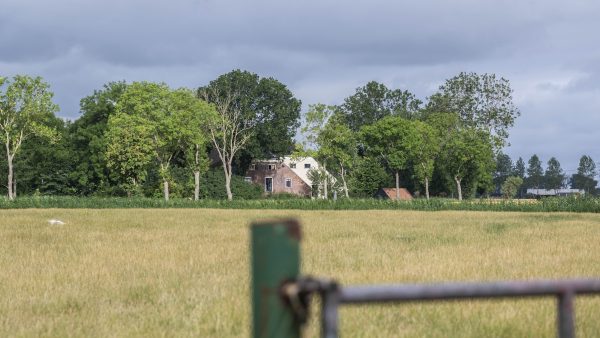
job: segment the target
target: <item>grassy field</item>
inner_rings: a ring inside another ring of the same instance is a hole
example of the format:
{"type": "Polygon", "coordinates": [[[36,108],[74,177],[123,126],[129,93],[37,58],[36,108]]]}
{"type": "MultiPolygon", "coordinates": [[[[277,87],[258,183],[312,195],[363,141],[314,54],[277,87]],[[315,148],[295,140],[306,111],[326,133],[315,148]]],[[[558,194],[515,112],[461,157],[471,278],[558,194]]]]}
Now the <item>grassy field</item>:
{"type": "MultiPolygon", "coordinates": [[[[303,251],[303,270],[309,274],[335,277],[343,284],[493,280],[600,276],[600,214],[441,211],[437,212],[401,211],[321,211],[178,209],[75,210],[59,209],[24,209],[20,210],[0,210],[0,336],[157,336],[244,337],[249,335],[248,222],[255,219],[278,216],[297,216],[304,226],[303,251]],[[66,225],[48,225],[49,218],[60,218],[66,225]]],[[[537,299],[345,307],[341,311],[342,336],[347,337],[401,336],[454,337],[554,337],[555,300],[537,299]]],[[[600,297],[578,297],[576,308],[578,334],[583,337],[600,336],[600,297]]],[[[313,321],[307,329],[307,336],[317,336],[318,326],[313,321]]]]}

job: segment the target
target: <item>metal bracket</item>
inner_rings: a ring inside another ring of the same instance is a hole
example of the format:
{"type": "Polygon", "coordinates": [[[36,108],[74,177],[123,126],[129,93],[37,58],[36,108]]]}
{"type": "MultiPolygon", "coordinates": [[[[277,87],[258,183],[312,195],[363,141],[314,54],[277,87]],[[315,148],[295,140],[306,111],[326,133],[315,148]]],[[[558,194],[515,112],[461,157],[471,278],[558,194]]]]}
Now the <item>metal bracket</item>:
{"type": "Polygon", "coordinates": [[[310,300],[313,294],[317,294],[321,297],[322,305],[321,311],[322,333],[322,337],[337,337],[337,322],[338,320],[337,309],[339,305],[339,285],[334,280],[309,276],[305,276],[283,284],[280,290],[284,300],[292,309],[296,320],[302,325],[306,323],[309,317],[310,300]]]}

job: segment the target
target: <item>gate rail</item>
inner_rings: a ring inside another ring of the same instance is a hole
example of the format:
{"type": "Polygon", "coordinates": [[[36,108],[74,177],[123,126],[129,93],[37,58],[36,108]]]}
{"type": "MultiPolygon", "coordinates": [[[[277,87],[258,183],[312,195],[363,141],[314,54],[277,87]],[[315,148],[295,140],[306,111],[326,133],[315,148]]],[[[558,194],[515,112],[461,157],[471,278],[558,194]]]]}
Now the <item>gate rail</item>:
{"type": "Polygon", "coordinates": [[[252,224],[252,263],[253,333],[254,337],[301,337],[301,325],[307,321],[309,304],[312,295],[321,296],[321,332],[323,337],[333,338],[338,336],[338,309],[340,305],[374,303],[495,298],[556,296],[557,300],[557,336],[561,338],[575,337],[574,301],[576,294],[600,294],[600,279],[584,279],[517,281],[477,283],[406,284],[390,285],[339,286],[334,280],[300,276],[300,256],[299,251],[300,225],[294,219],[252,224]]]}

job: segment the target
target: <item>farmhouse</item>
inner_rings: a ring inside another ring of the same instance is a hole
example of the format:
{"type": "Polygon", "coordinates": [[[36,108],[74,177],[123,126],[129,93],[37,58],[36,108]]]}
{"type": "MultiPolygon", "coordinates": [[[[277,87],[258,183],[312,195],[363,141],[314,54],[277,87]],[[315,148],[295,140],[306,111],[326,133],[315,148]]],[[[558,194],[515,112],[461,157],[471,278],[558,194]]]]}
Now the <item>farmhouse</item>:
{"type": "Polygon", "coordinates": [[[309,171],[321,169],[318,163],[313,157],[298,158],[294,158],[287,156],[283,158],[276,158],[264,160],[257,160],[253,161],[245,176],[245,180],[249,182],[262,185],[266,194],[286,193],[309,197],[313,195],[313,189],[318,193],[318,187],[313,187],[313,183],[309,176],[309,171]]]}

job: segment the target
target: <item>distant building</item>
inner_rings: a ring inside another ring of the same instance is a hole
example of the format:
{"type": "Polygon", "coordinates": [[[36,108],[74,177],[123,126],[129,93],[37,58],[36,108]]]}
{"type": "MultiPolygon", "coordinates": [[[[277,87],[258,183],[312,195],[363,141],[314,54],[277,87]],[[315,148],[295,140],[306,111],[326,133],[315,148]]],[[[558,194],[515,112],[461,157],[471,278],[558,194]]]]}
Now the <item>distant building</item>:
{"type": "Polygon", "coordinates": [[[527,189],[526,194],[536,197],[548,197],[559,196],[580,195],[584,195],[585,191],[582,189],[527,189]]]}
{"type": "Polygon", "coordinates": [[[313,195],[313,189],[318,189],[318,187],[313,187],[313,183],[308,174],[310,170],[321,169],[318,163],[313,157],[298,158],[294,158],[287,156],[283,158],[276,158],[264,160],[255,160],[251,163],[250,167],[245,176],[245,180],[252,183],[263,185],[265,194],[269,194],[286,193],[309,197],[313,195]]]}
{"type": "MultiPolygon", "coordinates": [[[[374,197],[378,198],[396,200],[396,189],[395,187],[393,188],[382,188],[378,190],[374,197]]],[[[404,188],[400,188],[399,195],[400,196],[399,200],[412,200],[412,196],[408,190],[404,188]]]]}

